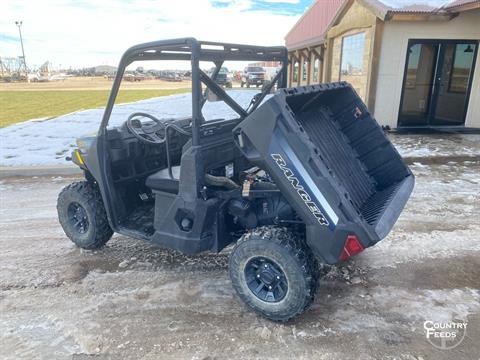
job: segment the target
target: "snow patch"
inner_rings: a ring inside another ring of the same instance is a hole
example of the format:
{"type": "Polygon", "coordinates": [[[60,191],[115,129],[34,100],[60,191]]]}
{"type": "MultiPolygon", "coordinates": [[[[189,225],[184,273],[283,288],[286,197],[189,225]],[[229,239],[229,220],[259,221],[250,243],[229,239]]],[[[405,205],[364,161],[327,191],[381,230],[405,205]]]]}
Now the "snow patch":
{"type": "MultiPolygon", "coordinates": [[[[89,134],[93,134],[97,132],[104,112],[104,108],[99,108],[76,112],[58,117],[50,120],[38,119],[17,124],[0,129],[0,166],[27,166],[38,165],[67,164],[65,159],[75,147],[75,141],[78,137],[89,134]]],[[[191,116],[191,94],[180,94],[143,100],[138,102],[115,105],[109,122],[109,126],[120,126],[132,112],[146,112],[160,119],[185,118],[191,116]]],[[[236,113],[223,102],[207,102],[202,110],[206,120],[218,119],[222,118],[229,119],[236,117],[236,113]]],[[[252,98],[258,91],[254,90],[232,90],[227,93],[244,108],[248,106],[252,98]]]]}
{"type": "Polygon", "coordinates": [[[480,308],[480,294],[479,290],[469,288],[441,290],[407,290],[395,287],[385,287],[379,286],[370,290],[369,301],[366,310],[364,300],[353,299],[349,297],[340,300],[346,304],[340,307],[332,316],[335,321],[334,329],[343,332],[362,332],[366,329],[378,330],[395,328],[396,321],[391,320],[401,318],[406,319],[402,323],[411,323],[415,328],[427,320],[439,322],[460,321],[466,321],[469,315],[478,312],[480,308]],[[363,307],[362,311],[358,310],[359,306],[363,307]],[[379,313],[378,309],[385,309],[379,313]]]}
{"type": "MultiPolygon", "coordinates": [[[[104,108],[98,108],[66,114],[53,119],[45,118],[35,119],[10,126],[0,129],[0,166],[30,166],[38,165],[67,164],[65,157],[69,155],[75,146],[75,139],[81,136],[96,133],[104,112],[104,108]]],[[[420,135],[391,135],[390,138],[401,155],[405,157],[471,156],[480,156],[480,143],[478,135],[454,135],[442,136],[420,135]]],[[[143,100],[138,102],[115,105],[110,120],[110,126],[120,126],[131,113],[140,111],[149,113],[161,119],[183,118],[191,116],[191,94],[181,94],[143,100]]],[[[207,102],[202,111],[207,120],[223,118],[227,119],[236,117],[236,113],[223,102],[207,102]]],[[[244,108],[248,106],[252,98],[258,91],[254,90],[231,90],[227,93],[244,108]]]]}
{"type": "Polygon", "coordinates": [[[430,290],[415,291],[415,296],[412,296],[412,291],[390,287],[379,287],[371,294],[374,301],[380,306],[387,309],[392,312],[397,313],[414,321],[421,320],[431,320],[439,322],[446,322],[454,320],[466,320],[469,315],[480,310],[480,291],[476,289],[464,288],[466,289],[452,289],[430,290]]]}
{"type": "Polygon", "coordinates": [[[393,134],[389,136],[396,148],[403,157],[414,157],[412,158],[431,157],[460,156],[480,156],[479,135],[469,134],[428,135],[430,134],[420,135],[393,134]]]}
{"type": "Polygon", "coordinates": [[[404,263],[429,258],[445,258],[463,253],[471,253],[475,251],[480,251],[480,243],[478,239],[479,226],[474,228],[454,231],[433,231],[425,233],[395,230],[384,240],[380,242],[366,252],[364,256],[365,264],[372,268],[392,267],[396,264],[404,263]]]}

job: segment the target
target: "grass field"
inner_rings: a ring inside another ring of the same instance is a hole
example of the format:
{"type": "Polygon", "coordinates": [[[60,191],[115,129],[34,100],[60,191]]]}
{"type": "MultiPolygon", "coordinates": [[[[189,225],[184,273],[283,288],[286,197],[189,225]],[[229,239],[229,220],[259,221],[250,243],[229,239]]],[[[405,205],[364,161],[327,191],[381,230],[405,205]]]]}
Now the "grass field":
{"type": "MultiPolygon", "coordinates": [[[[51,89],[46,90],[36,89],[29,90],[21,89],[3,89],[0,93],[0,127],[4,127],[12,124],[31,119],[47,117],[53,117],[84,109],[96,108],[105,106],[110,91],[106,89],[99,90],[95,89],[72,90],[68,89],[55,90],[51,89]]],[[[149,98],[169,95],[188,92],[190,88],[170,89],[135,89],[121,90],[117,97],[116,104],[136,101],[149,98]]]]}

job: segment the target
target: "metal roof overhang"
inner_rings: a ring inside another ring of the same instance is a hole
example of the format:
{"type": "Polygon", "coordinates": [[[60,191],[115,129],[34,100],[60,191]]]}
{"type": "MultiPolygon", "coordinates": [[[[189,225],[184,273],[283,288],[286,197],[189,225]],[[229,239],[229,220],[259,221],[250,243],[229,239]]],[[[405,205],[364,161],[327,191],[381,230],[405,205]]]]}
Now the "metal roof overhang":
{"type": "Polygon", "coordinates": [[[288,47],[288,52],[302,49],[310,47],[314,47],[322,45],[325,43],[325,37],[323,36],[319,36],[321,37],[316,37],[304,40],[304,41],[293,44],[289,46],[288,47]]]}

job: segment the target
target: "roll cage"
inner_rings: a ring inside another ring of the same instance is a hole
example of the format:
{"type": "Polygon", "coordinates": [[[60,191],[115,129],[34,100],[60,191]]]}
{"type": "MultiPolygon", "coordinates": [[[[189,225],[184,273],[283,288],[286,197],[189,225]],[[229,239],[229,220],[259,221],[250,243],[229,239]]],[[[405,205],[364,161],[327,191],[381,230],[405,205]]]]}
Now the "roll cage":
{"type": "MultiPolygon", "coordinates": [[[[191,139],[193,148],[201,148],[200,139],[200,128],[205,121],[202,114],[202,108],[207,98],[207,90],[209,89],[221,99],[239,115],[238,121],[242,120],[256,109],[276,83],[278,88],[286,88],[287,78],[288,52],[284,46],[269,47],[200,41],[193,38],[179,38],[181,39],[163,40],[136,45],[128,49],[121,58],[99,129],[93,151],[96,155],[96,160],[91,163],[90,171],[95,174],[94,178],[99,183],[105,206],[112,228],[117,232],[119,219],[117,209],[118,197],[114,190],[111,174],[108,166],[107,127],[126,67],[135,61],[154,60],[185,60],[191,62],[192,106],[191,139]],[[282,63],[281,68],[269,85],[265,86],[262,92],[254,97],[249,107],[245,110],[224,91],[215,81],[224,61],[278,61],[282,63]],[[215,70],[210,77],[200,69],[200,61],[212,61],[215,65],[215,70]],[[202,92],[202,82],[207,88],[202,92]]],[[[191,198],[197,198],[197,190],[190,194],[191,198]]],[[[199,175],[194,173],[193,179],[197,179],[199,175]]]]}
{"type": "Polygon", "coordinates": [[[129,48],[123,55],[120,61],[116,75],[100,127],[98,135],[104,136],[126,67],[135,61],[156,60],[186,60],[191,62],[192,94],[192,146],[199,145],[199,135],[200,127],[205,121],[202,114],[202,108],[205,103],[208,89],[223,101],[239,115],[239,119],[243,119],[257,108],[265,97],[277,83],[278,88],[286,88],[287,80],[288,52],[284,46],[268,47],[215,42],[199,41],[194,38],[178,38],[180,39],[164,40],[140,44],[129,48]],[[244,109],[226,93],[224,89],[215,82],[216,77],[225,61],[278,61],[282,63],[281,68],[269,84],[263,88],[262,92],[256,95],[248,108],[244,109]],[[200,61],[212,61],[215,65],[215,69],[210,77],[202,71],[199,65],[200,61]],[[207,88],[202,92],[202,82],[207,88]]]}

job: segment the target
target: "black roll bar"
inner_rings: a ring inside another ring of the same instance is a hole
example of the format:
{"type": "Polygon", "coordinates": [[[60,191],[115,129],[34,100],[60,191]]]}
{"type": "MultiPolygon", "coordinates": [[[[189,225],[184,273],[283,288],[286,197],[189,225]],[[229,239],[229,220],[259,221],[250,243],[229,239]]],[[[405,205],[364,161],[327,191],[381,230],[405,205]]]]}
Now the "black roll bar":
{"type": "Polygon", "coordinates": [[[137,45],[130,48],[124,53],[120,61],[116,75],[99,130],[99,135],[104,135],[126,67],[135,61],[144,60],[187,60],[191,62],[192,76],[192,145],[199,145],[199,129],[204,120],[201,111],[205,101],[206,92],[202,94],[201,84],[202,82],[238,114],[242,118],[246,116],[256,108],[277,82],[279,88],[286,87],[288,59],[287,49],[282,46],[269,47],[201,41],[191,38],[181,38],[177,39],[156,41],[137,45]],[[282,68],[269,85],[265,87],[257,102],[253,104],[252,108],[247,112],[224,91],[215,81],[224,61],[282,61],[282,68]],[[199,61],[212,61],[217,66],[211,78],[199,69],[199,61]]]}
{"type": "MultiPolygon", "coordinates": [[[[284,46],[269,47],[201,41],[191,38],[183,38],[157,41],[136,45],[130,48],[122,55],[105,110],[99,127],[97,140],[98,164],[101,179],[98,179],[105,184],[104,200],[112,221],[112,226],[117,226],[118,216],[116,208],[108,205],[116,202],[116,194],[112,190],[110,180],[111,176],[109,167],[105,166],[108,155],[107,142],[105,137],[107,127],[125,70],[133,62],[139,60],[183,60],[191,62],[192,80],[192,146],[199,146],[200,127],[204,120],[201,112],[204,102],[204,96],[202,92],[202,82],[220,97],[242,117],[248,116],[247,112],[237,103],[213,80],[201,71],[199,67],[199,61],[213,61],[218,69],[224,61],[277,61],[282,62],[281,75],[275,77],[278,82],[278,87],[282,88],[286,87],[287,81],[288,51],[284,46]]],[[[267,94],[262,94],[261,100],[267,94]]]]}

